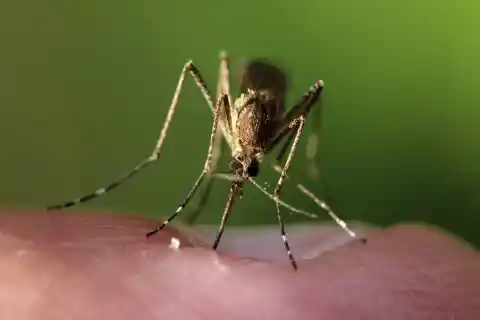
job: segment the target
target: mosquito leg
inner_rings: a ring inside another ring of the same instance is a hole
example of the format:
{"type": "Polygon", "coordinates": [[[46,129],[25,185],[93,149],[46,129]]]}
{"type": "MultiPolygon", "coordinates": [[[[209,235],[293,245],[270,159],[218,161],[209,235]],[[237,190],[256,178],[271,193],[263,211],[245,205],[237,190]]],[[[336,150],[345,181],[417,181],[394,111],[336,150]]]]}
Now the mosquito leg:
{"type": "MultiPolygon", "coordinates": [[[[346,222],[338,217],[338,216],[325,201],[320,199],[311,191],[303,185],[299,183],[295,183],[296,187],[304,194],[308,197],[316,204],[321,208],[326,211],[331,218],[346,232],[352,237],[356,238],[357,237],[356,233],[349,228],[346,222]]],[[[281,174],[283,170],[280,166],[277,165],[273,167],[275,171],[281,174]]],[[[285,180],[292,180],[288,175],[289,174],[285,174],[285,180]]]]}
{"type": "Polygon", "coordinates": [[[217,136],[215,139],[215,143],[213,148],[211,169],[208,173],[206,177],[206,185],[201,195],[199,203],[190,215],[186,222],[190,225],[193,225],[197,220],[201,214],[203,209],[206,205],[210,197],[210,195],[213,185],[215,179],[214,174],[216,171],[218,161],[222,153],[222,147],[223,141],[221,136],[222,136],[221,132],[217,130],[217,136]]]}
{"type": "Polygon", "coordinates": [[[217,93],[217,97],[221,95],[222,93],[226,93],[228,96],[229,105],[231,105],[230,83],[229,80],[229,61],[228,56],[226,52],[222,51],[219,55],[220,61],[219,75],[218,80],[217,93]]]}
{"type": "Polygon", "coordinates": [[[189,216],[186,221],[187,225],[191,226],[195,224],[200,216],[205,206],[207,205],[213,186],[214,179],[210,176],[207,176],[206,185],[202,193],[198,204],[191,214],[189,216]]]}
{"type": "MultiPolygon", "coordinates": [[[[203,78],[200,73],[198,69],[194,65],[192,60],[186,63],[183,69],[176,89],[174,95],[170,109],[166,117],[165,123],[162,129],[154,150],[152,156],[157,155],[157,159],[160,153],[164,140],[166,137],[169,126],[178,103],[181,91],[186,73],[190,72],[197,86],[201,92],[204,98],[214,112],[214,117],[216,116],[214,111],[218,108],[214,104],[210,93],[203,78]]],[[[222,101],[220,98],[218,101],[222,101]]]]}
{"type": "MultiPolygon", "coordinates": [[[[274,193],[275,198],[279,199],[280,197],[281,188],[282,188],[286,174],[290,166],[297,147],[298,143],[303,131],[305,120],[305,116],[301,115],[296,121],[298,121],[295,126],[297,129],[295,137],[286,162],[284,166],[279,179],[276,187],[274,193]]],[[[294,269],[297,269],[297,265],[294,257],[291,251],[288,240],[287,235],[285,231],[283,220],[281,216],[279,205],[280,204],[276,203],[277,212],[277,216],[281,231],[282,239],[284,243],[287,253],[294,269]]]]}
{"type": "Polygon", "coordinates": [[[276,164],[278,164],[281,162],[285,155],[295,136],[295,133],[297,128],[295,127],[296,128],[292,128],[291,132],[288,135],[287,139],[283,145],[275,160],[276,164]]]}
{"type": "Polygon", "coordinates": [[[211,133],[209,146],[203,170],[202,171],[191,189],[184,200],[181,205],[179,205],[174,213],[164,221],[162,225],[154,229],[146,234],[147,237],[149,237],[156,233],[160,231],[172,221],[186,206],[203,180],[206,174],[211,170],[213,149],[217,135],[218,122],[220,114],[222,102],[227,104],[226,100],[227,96],[224,94],[218,99],[215,110],[211,133]]]}
{"type": "MultiPolygon", "coordinates": [[[[283,241],[288,255],[293,267],[296,269],[297,265],[290,248],[281,215],[278,201],[280,196],[281,189],[297,147],[299,139],[303,131],[306,116],[314,104],[318,99],[324,85],[323,81],[319,80],[303,95],[301,101],[294,106],[285,116],[283,121],[278,128],[267,149],[270,150],[282,140],[286,136],[291,134],[296,131],[296,134],[291,147],[290,152],[275,189],[274,194],[276,201],[277,216],[283,241]]],[[[280,157],[285,153],[286,146],[283,146],[280,157]]],[[[290,143],[291,138],[288,138],[286,145],[290,143]]]]}
{"type": "MultiPolygon", "coordinates": [[[[314,160],[316,156],[318,147],[318,136],[315,132],[309,135],[306,150],[306,155],[307,159],[310,163],[310,172],[312,176],[318,176],[318,169],[316,165],[314,160]]],[[[293,127],[288,135],[286,140],[277,156],[275,161],[276,165],[280,165],[280,164],[293,140],[297,128],[293,127]]]]}
{"type": "Polygon", "coordinates": [[[177,86],[173,96],[172,101],[154,150],[150,156],[142,161],[133,168],[105,186],[96,190],[89,194],[80,197],[73,200],[53,205],[47,207],[47,210],[52,210],[70,207],[93,199],[101,196],[114,189],[152,163],[158,160],[164,140],[167,134],[170,123],[176,110],[186,74],[189,72],[193,77],[202,94],[212,110],[215,110],[215,108],[209,92],[206,86],[205,82],[202,78],[198,69],[194,66],[192,61],[188,61],[184,66],[178,80],[177,86]]]}
{"type": "MultiPolygon", "coordinates": [[[[312,107],[319,97],[324,85],[323,81],[319,80],[312,86],[309,89],[302,97],[299,103],[296,104],[286,115],[281,125],[279,126],[275,135],[268,146],[268,150],[270,150],[276,146],[286,135],[287,139],[281,149],[276,159],[276,165],[272,168],[275,170],[286,153],[289,145],[293,142],[290,153],[295,146],[295,150],[298,142],[297,138],[298,133],[303,131],[304,122],[312,107]]],[[[283,170],[277,187],[276,193],[282,187],[283,181],[287,175],[286,171],[283,170]]],[[[288,158],[286,164],[289,164],[288,158]]]]}
{"type": "MultiPolygon", "coordinates": [[[[221,130],[217,132],[217,138],[213,150],[211,170],[207,176],[206,186],[202,193],[199,203],[187,220],[188,224],[192,225],[197,220],[208,201],[214,183],[212,174],[216,172],[217,163],[222,153],[223,146],[221,137],[219,136],[224,134],[223,130],[229,130],[224,132],[229,134],[231,131],[231,125],[230,110],[223,110],[220,115],[219,123],[221,130]]],[[[228,102],[229,107],[231,104],[229,77],[228,56],[226,52],[222,51],[219,55],[220,60],[216,94],[217,100],[223,93],[227,94],[228,102]]],[[[221,107],[226,108],[226,105],[221,107]]]]}
{"type": "Polygon", "coordinates": [[[203,180],[205,176],[205,172],[203,170],[202,172],[191,189],[182,203],[182,204],[177,207],[176,211],[165,220],[162,224],[162,225],[146,233],[146,237],[149,237],[155,234],[160,231],[168,225],[171,221],[175,219],[178,214],[183,210],[193,196],[195,192],[196,191],[203,180]]]}
{"type": "MultiPolygon", "coordinates": [[[[340,219],[338,215],[333,211],[326,201],[320,199],[311,191],[302,184],[294,182],[295,186],[304,194],[311,199],[314,203],[327,212],[330,217],[346,232],[352,237],[356,238],[357,236],[348,226],[344,220],[340,219]]],[[[282,174],[283,168],[279,165],[282,159],[286,152],[288,146],[295,135],[293,130],[292,133],[288,136],[288,140],[286,142],[283,146],[280,152],[276,158],[276,164],[272,167],[277,173],[282,174]]],[[[287,173],[285,173],[285,180],[291,180],[287,173]]]]}
{"type": "MultiPolygon", "coordinates": [[[[306,216],[310,218],[316,218],[319,216],[314,213],[308,212],[298,208],[292,206],[271,194],[255,180],[251,177],[249,177],[249,181],[266,196],[271,200],[277,204],[283,207],[292,212],[306,216]]],[[[228,179],[226,176],[224,177],[228,179]]]]}
{"type": "MultiPolygon", "coordinates": [[[[332,219],[346,232],[352,237],[357,238],[356,234],[350,229],[345,221],[339,218],[327,203],[326,201],[320,199],[311,191],[303,185],[299,183],[295,183],[296,187],[304,194],[311,199],[314,203],[327,212],[332,219]]],[[[287,149],[295,135],[296,129],[298,132],[298,125],[289,130],[287,140],[282,147],[276,159],[276,164],[272,167],[275,171],[281,174],[284,172],[284,179],[291,180],[287,173],[280,165],[280,163],[285,155],[287,149]]],[[[306,110],[307,112],[310,110],[306,110]]]]}
{"type": "Polygon", "coordinates": [[[238,193],[238,192],[242,186],[242,182],[234,182],[231,187],[229,199],[225,208],[224,214],[223,214],[219,228],[217,232],[216,238],[214,243],[212,247],[213,250],[216,250],[219,244],[221,238],[223,234],[225,226],[230,214],[236,197],[238,193]]]}
{"type": "Polygon", "coordinates": [[[131,170],[110,183],[106,186],[98,189],[89,194],[82,196],[72,200],[57,204],[48,206],[46,209],[49,210],[56,210],[70,207],[90,200],[101,196],[107,193],[111,190],[119,186],[126,180],[130,178],[136,174],[142,169],[150,164],[156,160],[151,157],[149,157],[138,164],[131,170]]]}
{"type": "Polygon", "coordinates": [[[299,268],[291,250],[288,240],[286,231],[285,230],[284,224],[280,211],[279,207],[277,202],[276,207],[277,205],[277,216],[278,222],[280,226],[280,230],[282,238],[287,254],[292,265],[295,270],[299,268]]]}

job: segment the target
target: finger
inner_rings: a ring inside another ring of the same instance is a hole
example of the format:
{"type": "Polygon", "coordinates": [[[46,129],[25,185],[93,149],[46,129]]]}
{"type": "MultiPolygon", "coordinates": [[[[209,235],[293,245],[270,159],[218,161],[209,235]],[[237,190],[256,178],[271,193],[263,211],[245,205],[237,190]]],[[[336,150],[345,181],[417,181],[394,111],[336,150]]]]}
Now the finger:
{"type": "MultiPolygon", "coordinates": [[[[55,211],[40,211],[38,212],[0,212],[0,236],[10,236],[39,245],[66,244],[84,245],[109,244],[146,244],[145,237],[146,233],[159,225],[161,221],[156,222],[150,219],[116,214],[55,211]]],[[[150,238],[148,243],[169,243],[172,237],[177,237],[182,240],[183,246],[193,246],[202,242],[195,238],[195,233],[185,228],[179,228],[169,225],[157,236],[150,238]]]]}
{"type": "Polygon", "coordinates": [[[172,318],[191,319],[244,318],[261,319],[269,318],[282,319],[444,319],[447,315],[464,320],[478,311],[478,254],[441,233],[427,228],[402,227],[370,234],[367,245],[352,243],[303,263],[299,272],[293,272],[288,264],[283,264],[243,259],[227,255],[219,255],[181,238],[180,250],[169,249],[167,231],[155,244],[135,235],[137,229],[148,229],[156,223],[139,219],[61,213],[57,216],[38,212],[28,219],[20,214],[10,215],[7,220],[2,215],[2,249],[0,253],[0,296],[9,298],[1,300],[0,313],[2,319],[21,318],[126,319],[137,318],[168,319],[172,318]],[[55,230],[63,230],[62,236],[50,234],[55,230]],[[13,233],[12,230],[32,230],[27,233],[13,233]],[[105,229],[115,230],[105,238],[105,229]]]}

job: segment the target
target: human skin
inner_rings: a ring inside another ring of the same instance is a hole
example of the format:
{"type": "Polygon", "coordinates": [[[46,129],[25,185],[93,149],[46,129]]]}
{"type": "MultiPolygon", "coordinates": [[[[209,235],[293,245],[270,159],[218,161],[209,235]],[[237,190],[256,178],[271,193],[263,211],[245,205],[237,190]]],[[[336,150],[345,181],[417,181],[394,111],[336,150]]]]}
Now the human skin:
{"type": "Polygon", "coordinates": [[[79,212],[16,212],[4,210],[0,217],[0,319],[272,319],[480,319],[480,258],[478,252],[466,244],[438,229],[417,225],[400,225],[385,229],[369,229],[364,233],[368,241],[364,244],[360,241],[338,242],[340,230],[324,227],[289,228],[290,238],[294,240],[294,252],[299,260],[299,269],[294,271],[281,249],[283,245],[277,229],[227,229],[220,252],[211,251],[200,238],[187,229],[168,228],[147,240],[143,234],[158,225],[158,221],[121,215],[79,212]],[[181,241],[179,250],[168,247],[173,236],[181,241]],[[242,253],[261,258],[263,252],[271,261],[241,257],[242,253]]]}

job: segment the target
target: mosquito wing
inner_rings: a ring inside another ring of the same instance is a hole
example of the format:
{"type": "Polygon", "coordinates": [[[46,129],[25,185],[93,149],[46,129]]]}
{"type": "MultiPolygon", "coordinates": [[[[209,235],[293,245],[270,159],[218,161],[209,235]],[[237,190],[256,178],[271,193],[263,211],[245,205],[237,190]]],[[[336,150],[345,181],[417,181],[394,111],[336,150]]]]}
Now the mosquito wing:
{"type": "Polygon", "coordinates": [[[260,58],[248,61],[244,67],[241,77],[241,84],[240,89],[242,93],[247,93],[249,89],[256,91],[262,91],[267,90],[274,96],[277,103],[278,112],[283,115],[285,108],[284,101],[285,103],[285,96],[288,86],[287,77],[283,70],[282,70],[267,59],[260,58]]]}

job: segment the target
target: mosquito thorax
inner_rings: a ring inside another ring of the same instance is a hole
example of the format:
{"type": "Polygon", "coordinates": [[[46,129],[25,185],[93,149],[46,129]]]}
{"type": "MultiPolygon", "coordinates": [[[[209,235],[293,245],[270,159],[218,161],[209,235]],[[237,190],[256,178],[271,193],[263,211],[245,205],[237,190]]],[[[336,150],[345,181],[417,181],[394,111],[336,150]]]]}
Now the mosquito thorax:
{"type": "Polygon", "coordinates": [[[235,114],[232,118],[234,121],[234,134],[236,149],[241,149],[246,157],[253,157],[257,153],[265,151],[277,126],[278,115],[277,102],[272,94],[269,90],[257,90],[248,89],[246,93],[242,93],[236,101],[234,106],[235,114]]]}

